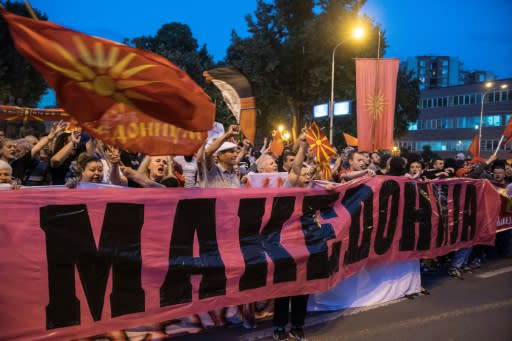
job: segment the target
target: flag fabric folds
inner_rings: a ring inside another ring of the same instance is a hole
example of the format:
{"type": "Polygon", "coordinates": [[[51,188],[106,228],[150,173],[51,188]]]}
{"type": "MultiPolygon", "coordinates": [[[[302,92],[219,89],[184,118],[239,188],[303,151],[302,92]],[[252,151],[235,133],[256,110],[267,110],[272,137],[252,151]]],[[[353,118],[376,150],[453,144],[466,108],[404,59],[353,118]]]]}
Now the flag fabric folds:
{"type": "Polygon", "coordinates": [[[51,87],[55,89],[59,103],[81,126],[95,137],[125,150],[153,155],[178,154],[191,154],[200,147],[213,123],[215,112],[215,106],[206,93],[183,71],[164,58],[149,52],[118,44],[104,39],[93,37],[67,29],[50,22],[35,20],[19,16],[0,10],[6,21],[17,48],[43,76],[51,87]]]}
{"type": "Polygon", "coordinates": [[[336,154],[335,150],[329,142],[327,138],[319,128],[314,121],[306,131],[305,134],[308,143],[313,152],[316,157],[318,162],[328,161],[332,155],[336,154]]]}
{"type": "Polygon", "coordinates": [[[393,146],[393,136],[394,118],[396,95],[396,88],[399,62],[398,58],[375,59],[371,58],[356,58],[356,86],[357,108],[357,126],[358,150],[365,151],[391,150],[393,146]]]}
{"type": "Polygon", "coordinates": [[[209,135],[207,131],[196,132],[187,130],[165,122],[161,121],[135,110],[131,107],[121,103],[113,106],[98,120],[82,123],[81,127],[95,137],[110,145],[116,146],[130,152],[140,152],[149,155],[193,155],[202,145],[209,135]]]}
{"type": "Polygon", "coordinates": [[[319,165],[322,172],[323,179],[326,180],[331,181],[332,179],[332,169],[331,169],[329,161],[325,160],[327,161],[322,161],[319,165]]]}
{"type": "Polygon", "coordinates": [[[284,150],[284,143],[281,132],[278,130],[276,130],[272,140],[269,146],[269,151],[277,157],[281,156],[284,150]]]}
{"type": "Polygon", "coordinates": [[[503,146],[512,140],[512,116],[511,116],[508,121],[506,126],[502,134],[504,137],[502,144],[503,146]]]}
{"type": "Polygon", "coordinates": [[[256,106],[255,99],[252,93],[252,89],[250,83],[246,77],[236,69],[227,67],[223,67],[205,71],[203,74],[206,80],[213,83],[220,91],[226,104],[240,125],[240,129],[247,139],[254,145],[256,125],[256,106]]]}
{"type": "Polygon", "coordinates": [[[468,152],[472,154],[473,158],[475,158],[480,156],[480,137],[478,133],[475,133],[475,134],[472,139],[472,141],[468,149],[468,152]]]}
{"type": "Polygon", "coordinates": [[[344,138],[347,145],[347,146],[356,147],[358,146],[358,139],[355,137],[349,134],[345,133],[343,133],[344,138]]]}
{"type": "MultiPolygon", "coordinates": [[[[15,15],[0,9],[0,13],[8,23],[9,29],[18,50],[42,75],[51,87],[55,89],[59,105],[81,123],[96,124],[122,104],[136,115],[140,113],[146,119],[155,119],[164,123],[192,131],[206,132],[211,128],[215,113],[215,106],[207,94],[183,71],[164,58],[150,52],[133,48],[100,38],[89,36],[60,26],[50,22],[37,20],[15,15]]],[[[128,123],[120,117],[119,122],[128,123]]]]}

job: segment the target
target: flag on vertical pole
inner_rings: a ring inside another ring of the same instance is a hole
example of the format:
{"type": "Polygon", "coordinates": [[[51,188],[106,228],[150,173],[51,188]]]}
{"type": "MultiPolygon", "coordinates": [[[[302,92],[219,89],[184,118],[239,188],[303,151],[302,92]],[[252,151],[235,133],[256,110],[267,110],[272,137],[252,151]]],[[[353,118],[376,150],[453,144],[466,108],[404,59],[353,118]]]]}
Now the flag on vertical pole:
{"type": "Polygon", "coordinates": [[[305,134],[306,139],[316,158],[320,162],[324,161],[328,161],[330,157],[336,154],[335,150],[329,142],[327,138],[316,124],[314,121],[306,131],[305,134]]]}
{"type": "Polygon", "coordinates": [[[478,132],[473,136],[472,141],[468,149],[468,152],[472,154],[473,158],[481,156],[480,155],[480,137],[478,133],[478,132]]]}
{"type": "Polygon", "coordinates": [[[226,104],[240,125],[240,129],[247,139],[254,144],[256,125],[256,107],[255,98],[252,93],[252,89],[249,80],[244,75],[234,68],[222,67],[203,72],[203,75],[207,81],[211,82],[220,90],[226,104]]]}
{"type": "Polygon", "coordinates": [[[393,134],[397,79],[399,63],[399,58],[393,58],[377,59],[373,58],[358,58],[356,61],[356,86],[357,108],[357,125],[358,149],[366,151],[387,150],[391,150],[393,146],[393,134]]]}

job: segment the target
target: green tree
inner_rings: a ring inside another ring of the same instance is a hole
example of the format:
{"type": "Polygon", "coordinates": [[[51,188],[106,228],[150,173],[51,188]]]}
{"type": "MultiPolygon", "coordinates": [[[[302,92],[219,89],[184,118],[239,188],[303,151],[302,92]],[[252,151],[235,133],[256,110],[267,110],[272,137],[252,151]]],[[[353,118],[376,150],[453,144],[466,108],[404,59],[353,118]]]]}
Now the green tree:
{"type": "Polygon", "coordinates": [[[205,84],[202,74],[203,71],[214,66],[213,59],[209,54],[205,45],[199,49],[197,41],[193,36],[189,26],[184,24],[174,22],[162,25],[155,36],[148,36],[138,37],[125,41],[135,47],[145,49],[160,55],[166,58],[186,72],[195,81],[201,85],[205,84]]]}
{"type": "Polygon", "coordinates": [[[399,139],[406,134],[409,123],[414,122],[418,119],[420,111],[418,107],[420,95],[419,84],[419,79],[413,79],[412,72],[408,73],[400,68],[398,73],[397,84],[396,106],[394,130],[394,135],[395,139],[399,139]]]}
{"type": "MultiPolygon", "coordinates": [[[[267,133],[274,128],[278,120],[290,122],[296,121],[298,129],[306,120],[310,119],[313,105],[328,102],[330,97],[331,66],[332,50],[335,45],[348,37],[356,22],[363,24],[368,32],[365,41],[362,45],[350,40],[337,49],[335,64],[335,99],[353,99],[355,95],[355,66],[352,57],[376,57],[378,29],[369,18],[356,15],[363,2],[355,0],[342,0],[320,1],[306,0],[298,2],[291,0],[276,0],[272,3],[259,0],[254,16],[246,16],[250,37],[241,39],[234,31],[226,59],[227,64],[238,68],[251,80],[257,99],[257,104],[262,113],[262,118],[258,118],[258,131],[267,133]]],[[[341,142],[341,132],[347,127],[340,127],[336,121],[335,142],[341,142]]],[[[385,48],[384,38],[381,48],[385,48]]]]}
{"type": "Polygon", "coordinates": [[[235,119],[230,113],[222,98],[222,96],[215,86],[206,82],[202,74],[204,71],[217,67],[210,53],[209,55],[206,44],[199,48],[198,42],[194,37],[188,25],[175,22],[162,25],[154,36],[145,36],[128,39],[124,39],[124,42],[129,45],[147,50],[160,55],[166,58],[183,70],[197,83],[202,86],[216,104],[217,108],[216,120],[225,124],[235,123],[235,119]]]}
{"type": "MultiPolygon", "coordinates": [[[[12,38],[9,32],[7,24],[4,19],[0,15],[0,103],[7,103],[10,97],[18,99],[18,103],[27,106],[35,106],[48,87],[45,81],[42,77],[27,61],[24,57],[20,55],[16,49],[12,38]]],[[[23,3],[7,1],[1,3],[7,11],[23,16],[30,17],[30,15],[23,3]]],[[[47,16],[35,8],[34,11],[40,20],[46,20],[47,16]]]]}

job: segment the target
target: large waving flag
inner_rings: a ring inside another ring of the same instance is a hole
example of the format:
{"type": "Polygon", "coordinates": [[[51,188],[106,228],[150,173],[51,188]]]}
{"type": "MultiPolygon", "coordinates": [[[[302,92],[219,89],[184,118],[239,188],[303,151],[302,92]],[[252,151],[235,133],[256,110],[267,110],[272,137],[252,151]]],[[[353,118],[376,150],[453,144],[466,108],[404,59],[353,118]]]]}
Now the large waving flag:
{"type": "Polygon", "coordinates": [[[99,120],[91,122],[86,122],[81,124],[82,128],[87,131],[93,136],[110,145],[116,146],[130,152],[140,152],[149,155],[192,155],[200,148],[208,136],[208,132],[198,132],[190,131],[156,119],[136,110],[122,103],[113,105],[99,120]]]}
{"type": "Polygon", "coordinates": [[[319,162],[325,161],[329,160],[331,156],[336,154],[335,150],[329,142],[327,138],[319,128],[314,121],[306,131],[305,134],[308,143],[314,154],[319,162]]]}
{"type": "Polygon", "coordinates": [[[60,106],[81,124],[86,123],[94,124],[121,104],[135,114],[142,113],[147,117],[191,131],[207,132],[212,126],[215,113],[215,106],[207,94],[183,71],[161,56],[142,50],[133,48],[103,39],[90,36],[64,28],[51,22],[35,20],[10,13],[0,8],[0,12],[9,25],[9,29],[17,48],[42,75],[51,87],[55,89],[60,106]]]}
{"type": "Polygon", "coordinates": [[[239,124],[242,132],[249,141],[254,144],[256,125],[256,105],[251,86],[247,78],[235,68],[223,67],[205,71],[203,74],[206,80],[213,83],[221,92],[225,102],[239,124]]]}
{"type": "Polygon", "coordinates": [[[358,58],[356,61],[356,85],[357,107],[357,126],[358,150],[365,151],[391,150],[393,146],[393,135],[396,89],[399,62],[399,58],[379,59],[366,58],[362,59],[358,58]]]}

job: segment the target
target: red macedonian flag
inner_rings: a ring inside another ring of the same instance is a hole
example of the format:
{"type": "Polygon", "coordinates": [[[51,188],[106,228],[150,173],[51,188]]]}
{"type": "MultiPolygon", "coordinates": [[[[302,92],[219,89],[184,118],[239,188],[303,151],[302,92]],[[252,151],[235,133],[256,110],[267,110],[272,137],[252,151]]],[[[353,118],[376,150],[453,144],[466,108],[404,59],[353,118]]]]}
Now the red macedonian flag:
{"type": "Polygon", "coordinates": [[[278,157],[282,155],[284,150],[284,145],[282,135],[280,131],[276,130],[272,140],[269,147],[269,151],[273,153],[276,157],[278,157]]]}
{"type": "Polygon", "coordinates": [[[331,156],[336,154],[335,150],[329,142],[327,138],[319,128],[314,121],[306,131],[305,134],[308,143],[314,154],[319,162],[328,161],[331,156]]]}
{"type": "Polygon", "coordinates": [[[468,149],[468,151],[473,157],[473,158],[481,156],[480,155],[480,137],[478,133],[479,132],[475,133],[473,137],[470,145],[468,149]]]}
{"type": "Polygon", "coordinates": [[[206,132],[212,127],[215,113],[215,106],[207,94],[183,71],[161,56],[142,50],[133,48],[103,39],[89,36],[60,26],[50,22],[30,19],[0,10],[0,12],[9,25],[9,29],[17,48],[43,76],[50,86],[56,90],[59,105],[82,124],[86,122],[93,123],[121,104],[130,107],[131,111],[139,112],[151,118],[191,131],[206,132]]]}
{"type": "Polygon", "coordinates": [[[502,134],[504,137],[502,144],[503,146],[509,142],[511,139],[512,141],[512,116],[511,116],[502,134]]]}
{"type": "Polygon", "coordinates": [[[356,61],[356,86],[357,108],[357,126],[358,150],[363,151],[391,150],[393,146],[393,135],[396,89],[399,62],[399,58],[374,59],[366,58],[360,59],[359,57],[356,61]]]}

